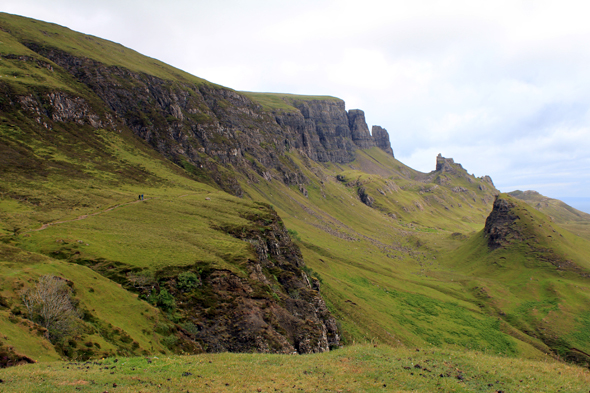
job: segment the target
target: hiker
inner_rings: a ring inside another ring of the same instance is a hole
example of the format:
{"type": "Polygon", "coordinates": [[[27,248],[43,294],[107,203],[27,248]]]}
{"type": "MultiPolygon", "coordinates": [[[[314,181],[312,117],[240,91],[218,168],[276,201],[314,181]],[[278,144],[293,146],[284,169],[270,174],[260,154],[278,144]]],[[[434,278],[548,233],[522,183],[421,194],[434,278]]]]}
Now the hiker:
{"type": "Polygon", "coordinates": [[[141,200],[141,197],[143,196],[139,195],[138,198],[138,200],[141,200]]]}

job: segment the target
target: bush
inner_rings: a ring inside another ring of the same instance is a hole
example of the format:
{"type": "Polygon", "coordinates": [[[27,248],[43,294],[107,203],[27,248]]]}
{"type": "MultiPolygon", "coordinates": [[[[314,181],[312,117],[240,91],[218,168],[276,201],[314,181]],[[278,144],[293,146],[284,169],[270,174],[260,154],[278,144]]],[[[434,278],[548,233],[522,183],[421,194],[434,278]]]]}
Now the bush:
{"type": "Polygon", "coordinates": [[[169,335],[171,336],[164,337],[159,341],[165,346],[170,349],[174,349],[178,342],[178,337],[177,337],[173,335],[169,335]]]}
{"type": "Polygon", "coordinates": [[[290,237],[295,239],[299,241],[301,241],[301,239],[297,231],[296,230],[288,229],[287,231],[290,237]]]}
{"type": "Polygon", "coordinates": [[[176,308],[176,304],[175,299],[164,287],[163,289],[161,289],[159,294],[157,300],[156,304],[162,309],[165,311],[171,311],[175,309],[176,308]]]}
{"type": "Polygon", "coordinates": [[[26,308],[28,319],[42,326],[47,329],[47,338],[54,342],[73,333],[80,318],[80,315],[73,302],[72,295],[72,291],[64,279],[57,277],[48,275],[40,278],[35,288],[27,290],[26,292],[22,293],[21,298],[26,308]]]}
{"type": "Polygon", "coordinates": [[[178,289],[184,292],[190,291],[199,287],[201,283],[199,277],[193,272],[189,271],[185,272],[179,274],[177,280],[177,285],[178,289]]]}
{"type": "Polygon", "coordinates": [[[180,325],[186,332],[187,332],[192,335],[196,335],[199,333],[199,329],[198,328],[194,323],[190,322],[186,322],[180,325]]]}

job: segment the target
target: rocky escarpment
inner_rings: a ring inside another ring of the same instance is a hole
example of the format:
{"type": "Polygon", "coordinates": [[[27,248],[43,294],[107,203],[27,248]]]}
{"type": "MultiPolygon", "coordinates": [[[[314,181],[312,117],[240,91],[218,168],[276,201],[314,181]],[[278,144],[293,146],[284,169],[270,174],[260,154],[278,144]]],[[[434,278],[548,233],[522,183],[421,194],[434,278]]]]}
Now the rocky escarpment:
{"type": "Polygon", "coordinates": [[[357,109],[346,112],[344,100],[301,100],[289,98],[287,102],[297,108],[298,112],[289,112],[279,111],[275,112],[276,122],[292,136],[296,137],[292,143],[293,147],[300,149],[312,159],[319,162],[347,163],[353,161],[355,157],[354,153],[356,149],[363,149],[377,146],[393,155],[387,131],[377,126],[379,130],[376,135],[370,135],[363,111],[357,109]]]}
{"type": "Polygon", "coordinates": [[[513,210],[516,206],[516,204],[508,199],[496,196],[492,211],[486,220],[484,231],[484,236],[486,236],[488,242],[488,246],[492,249],[496,249],[505,246],[515,239],[521,238],[520,233],[517,227],[512,224],[520,218],[513,210]]]}
{"type": "Polygon", "coordinates": [[[160,333],[170,337],[165,345],[177,352],[188,353],[213,352],[249,352],[299,354],[326,352],[340,345],[340,333],[337,325],[320,293],[320,281],[315,273],[305,265],[300,249],[292,241],[282,221],[270,205],[258,203],[256,208],[240,215],[246,223],[225,225],[213,228],[246,242],[251,251],[249,259],[232,260],[230,256],[222,267],[209,261],[199,261],[187,266],[168,266],[154,272],[148,268],[142,268],[81,253],[75,244],[64,242],[50,256],[85,266],[118,283],[128,290],[138,293],[139,297],[160,308],[170,319],[166,325],[159,327],[160,333]]]}
{"type": "Polygon", "coordinates": [[[102,117],[95,112],[94,108],[84,99],[64,92],[53,91],[38,95],[29,94],[18,96],[17,100],[22,109],[32,114],[32,118],[38,123],[42,125],[46,128],[51,128],[51,123],[46,121],[47,118],[54,122],[72,122],[78,125],[89,125],[95,128],[108,128],[115,129],[116,125],[109,113],[102,117]]]}
{"type": "Polygon", "coordinates": [[[348,123],[348,118],[343,101],[314,100],[310,101],[295,101],[291,103],[299,111],[287,112],[282,111],[274,113],[276,122],[289,134],[296,137],[289,144],[303,152],[314,161],[323,162],[347,163],[354,159],[354,152],[357,147],[351,139],[351,133],[348,123]]]}
{"type": "Polygon", "coordinates": [[[251,220],[249,225],[218,228],[250,244],[257,257],[241,267],[248,273],[241,275],[231,271],[215,269],[206,264],[200,263],[180,269],[171,267],[159,273],[159,288],[165,288],[176,300],[177,312],[185,316],[181,336],[187,336],[208,352],[223,352],[302,353],[314,353],[327,351],[332,347],[340,346],[340,335],[336,324],[319,292],[319,280],[308,274],[299,248],[293,243],[280,219],[270,207],[261,204],[261,215],[244,218],[251,220]],[[192,272],[197,277],[193,286],[189,288],[182,284],[180,273],[192,272]]]}
{"type": "MultiPolygon", "coordinates": [[[[481,191],[497,191],[490,176],[487,175],[477,178],[473,175],[468,173],[459,163],[455,163],[453,158],[445,158],[439,153],[436,158],[436,169],[428,174],[427,179],[432,180],[441,185],[448,184],[452,177],[462,177],[470,183],[474,183],[479,179],[478,190],[481,191]]],[[[465,191],[464,187],[455,187],[454,192],[460,192],[465,191]]],[[[491,202],[491,197],[487,195],[483,197],[485,203],[491,202]]]]}
{"type": "MultiPolygon", "coordinates": [[[[237,169],[252,181],[257,181],[250,173],[256,173],[267,180],[275,179],[290,184],[304,184],[307,180],[295,165],[290,165],[289,160],[281,159],[290,149],[297,149],[315,161],[345,163],[353,161],[355,149],[378,146],[387,151],[391,150],[386,131],[380,128],[375,136],[370,135],[362,110],[352,110],[347,113],[342,100],[294,100],[290,103],[298,110],[291,112],[279,111],[272,114],[244,95],[223,87],[207,83],[198,84],[186,82],[165,80],[148,74],[133,72],[120,66],[108,66],[92,59],[77,57],[63,51],[29,42],[27,47],[60,66],[99,97],[122,123],[168,158],[184,166],[189,163],[191,171],[209,177],[225,190],[236,195],[241,195],[240,186],[230,170],[224,172],[223,168],[237,169]]],[[[55,121],[79,120],[64,118],[55,121]]],[[[105,126],[95,121],[96,127],[105,126]]]]}

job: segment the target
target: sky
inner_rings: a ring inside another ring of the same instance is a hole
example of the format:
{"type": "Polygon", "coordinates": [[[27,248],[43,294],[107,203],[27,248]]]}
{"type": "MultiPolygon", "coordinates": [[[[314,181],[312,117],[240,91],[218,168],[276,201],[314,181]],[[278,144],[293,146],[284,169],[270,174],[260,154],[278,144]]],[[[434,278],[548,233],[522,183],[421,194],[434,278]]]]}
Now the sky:
{"type": "Polygon", "coordinates": [[[452,158],[475,176],[490,175],[498,189],[504,192],[533,189],[549,197],[590,202],[590,26],[588,20],[590,5],[582,1],[423,0],[401,1],[298,0],[294,1],[268,0],[170,0],[166,1],[136,0],[0,0],[0,11],[12,13],[56,23],[78,31],[111,40],[208,80],[237,90],[335,96],[345,100],[347,109],[363,109],[369,126],[378,125],[387,128],[396,159],[424,173],[434,170],[437,153],[452,158]]]}

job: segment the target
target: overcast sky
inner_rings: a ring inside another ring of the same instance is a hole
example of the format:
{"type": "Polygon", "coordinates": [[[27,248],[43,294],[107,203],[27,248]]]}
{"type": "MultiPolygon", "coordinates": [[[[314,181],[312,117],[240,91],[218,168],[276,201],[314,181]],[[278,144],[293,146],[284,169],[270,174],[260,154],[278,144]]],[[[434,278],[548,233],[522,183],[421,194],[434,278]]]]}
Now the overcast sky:
{"type": "Polygon", "coordinates": [[[550,197],[590,197],[590,38],[589,7],[582,1],[474,1],[422,1],[234,0],[204,1],[100,0],[0,0],[0,10],[60,24],[75,30],[114,41],[213,82],[239,90],[337,96],[345,100],[347,109],[364,109],[369,126],[380,125],[388,130],[396,158],[418,170],[428,172],[434,169],[437,153],[453,158],[476,176],[490,175],[501,191],[534,189],[550,197]]]}

